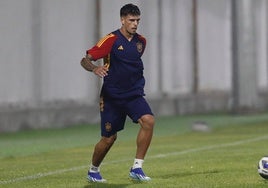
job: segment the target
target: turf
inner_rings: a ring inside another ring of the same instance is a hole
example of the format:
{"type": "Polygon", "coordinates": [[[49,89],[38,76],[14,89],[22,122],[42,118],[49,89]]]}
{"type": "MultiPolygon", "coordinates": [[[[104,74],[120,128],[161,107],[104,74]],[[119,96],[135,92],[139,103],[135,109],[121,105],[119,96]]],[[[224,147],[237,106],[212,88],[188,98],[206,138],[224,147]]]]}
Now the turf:
{"type": "Polygon", "coordinates": [[[99,140],[99,125],[78,125],[73,127],[62,129],[38,130],[0,134],[0,187],[6,188],[11,187],[29,188],[33,187],[60,188],[83,188],[98,187],[125,188],[144,187],[149,188],[188,187],[201,188],[218,187],[227,188],[244,187],[255,188],[268,186],[268,181],[261,178],[257,172],[257,163],[261,157],[268,154],[267,148],[268,138],[268,113],[255,115],[235,116],[223,114],[188,116],[177,116],[157,118],[153,141],[144,164],[144,170],[153,180],[146,183],[133,182],[128,177],[128,171],[133,162],[133,158],[135,151],[135,139],[139,127],[128,121],[125,130],[119,133],[118,139],[103,163],[101,173],[109,181],[105,184],[87,183],[86,174],[89,162],[95,142],[99,140]],[[205,132],[192,130],[193,123],[201,121],[207,123],[210,129],[205,132]]]}

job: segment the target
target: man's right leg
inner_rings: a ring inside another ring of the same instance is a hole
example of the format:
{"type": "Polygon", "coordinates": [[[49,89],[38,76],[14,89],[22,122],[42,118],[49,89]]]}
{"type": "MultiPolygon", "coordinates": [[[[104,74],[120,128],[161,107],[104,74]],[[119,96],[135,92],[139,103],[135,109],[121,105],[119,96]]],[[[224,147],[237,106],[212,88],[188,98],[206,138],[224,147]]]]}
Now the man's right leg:
{"type": "Polygon", "coordinates": [[[95,145],[95,147],[92,159],[92,164],[95,166],[99,167],[104,158],[112,146],[115,141],[117,137],[117,135],[116,134],[109,137],[102,137],[100,141],[95,145]]]}
{"type": "Polygon", "coordinates": [[[89,181],[96,182],[102,182],[107,181],[101,177],[100,172],[100,165],[103,160],[117,138],[117,134],[115,134],[109,137],[105,137],[103,136],[99,142],[95,145],[94,152],[92,158],[92,162],[90,168],[88,172],[88,177],[89,181]]]}

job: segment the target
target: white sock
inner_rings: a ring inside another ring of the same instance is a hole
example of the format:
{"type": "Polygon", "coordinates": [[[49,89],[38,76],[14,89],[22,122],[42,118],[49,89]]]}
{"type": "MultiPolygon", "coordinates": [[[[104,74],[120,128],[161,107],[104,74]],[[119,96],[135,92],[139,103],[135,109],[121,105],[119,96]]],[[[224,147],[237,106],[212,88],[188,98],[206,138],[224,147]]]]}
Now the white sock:
{"type": "Polygon", "coordinates": [[[96,173],[100,171],[100,167],[97,167],[91,164],[89,170],[91,172],[96,173]]]}
{"type": "Polygon", "coordinates": [[[135,159],[134,162],[132,169],[133,167],[133,169],[138,168],[142,168],[142,165],[144,161],[143,159],[135,159]]]}

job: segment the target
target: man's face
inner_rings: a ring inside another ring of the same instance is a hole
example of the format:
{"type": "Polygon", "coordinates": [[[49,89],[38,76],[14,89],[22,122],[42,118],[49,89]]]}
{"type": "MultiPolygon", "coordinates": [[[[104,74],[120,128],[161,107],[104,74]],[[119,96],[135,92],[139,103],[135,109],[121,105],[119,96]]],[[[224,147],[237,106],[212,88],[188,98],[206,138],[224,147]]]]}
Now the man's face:
{"type": "Polygon", "coordinates": [[[121,17],[121,21],[123,29],[128,33],[128,34],[133,35],[135,34],[139,24],[140,18],[140,16],[138,15],[126,15],[128,16],[121,17]]]}

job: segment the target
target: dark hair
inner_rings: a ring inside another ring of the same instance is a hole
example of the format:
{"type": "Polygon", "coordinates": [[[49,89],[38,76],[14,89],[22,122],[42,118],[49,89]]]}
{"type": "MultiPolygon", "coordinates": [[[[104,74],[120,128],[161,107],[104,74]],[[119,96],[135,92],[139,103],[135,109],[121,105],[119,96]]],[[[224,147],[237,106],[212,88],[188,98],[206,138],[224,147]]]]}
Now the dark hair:
{"type": "Polygon", "coordinates": [[[123,6],[120,10],[120,17],[126,16],[129,15],[135,16],[140,15],[140,11],[138,7],[139,6],[137,6],[133,4],[127,4],[123,6]]]}

